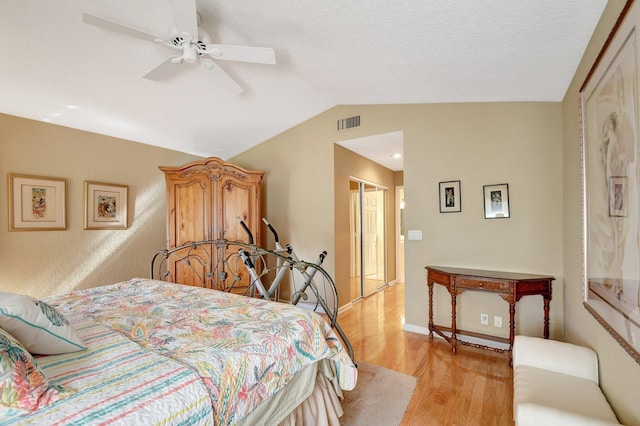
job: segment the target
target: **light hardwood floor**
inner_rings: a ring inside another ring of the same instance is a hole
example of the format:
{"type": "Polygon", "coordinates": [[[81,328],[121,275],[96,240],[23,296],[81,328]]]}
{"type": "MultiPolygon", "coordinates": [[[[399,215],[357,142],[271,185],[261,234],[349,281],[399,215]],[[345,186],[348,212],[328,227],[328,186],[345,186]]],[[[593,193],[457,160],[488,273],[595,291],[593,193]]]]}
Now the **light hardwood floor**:
{"type": "Polygon", "coordinates": [[[418,380],[415,392],[401,425],[513,425],[513,403],[512,370],[509,365],[508,355],[459,345],[457,355],[452,354],[449,345],[443,340],[435,337],[431,341],[427,335],[403,331],[404,317],[404,284],[396,284],[364,299],[339,315],[338,322],[346,334],[354,349],[356,361],[363,361],[415,376],[418,380]]]}

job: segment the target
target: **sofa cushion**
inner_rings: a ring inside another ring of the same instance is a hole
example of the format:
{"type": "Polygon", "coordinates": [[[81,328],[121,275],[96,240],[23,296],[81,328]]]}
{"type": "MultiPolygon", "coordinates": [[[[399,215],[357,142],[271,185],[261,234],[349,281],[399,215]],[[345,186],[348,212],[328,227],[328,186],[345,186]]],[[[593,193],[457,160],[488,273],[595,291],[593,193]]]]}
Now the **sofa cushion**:
{"type": "Polygon", "coordinates": [[[619,424],[615,415],[598,385],[590,380],[583,378],[551,371],[526,365],[516,365],[514,369],[514,419],[517,426],[533,425],[564,425],[578,425],[582,426],[619,424]]]}
{"type": "Polygon", "coordinates": [[[597,384],[599,382],[598,373],[598,361],[596,352],[589,348],[565,342],[519,335],[515,337],[513,352],[513,366],[526,365],[556,372],[580,377],[591,380],[597,384]]]}

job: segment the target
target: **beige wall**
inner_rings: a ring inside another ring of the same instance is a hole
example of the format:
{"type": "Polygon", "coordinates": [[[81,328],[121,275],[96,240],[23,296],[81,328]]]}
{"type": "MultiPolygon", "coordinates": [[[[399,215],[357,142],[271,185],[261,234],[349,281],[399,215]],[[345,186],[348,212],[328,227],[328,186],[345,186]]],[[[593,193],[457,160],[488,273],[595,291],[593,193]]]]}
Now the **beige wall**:
{"type": "MultiPolygon", "coordinates": [[[[561,227],[562,223],[561,119],[560,105],[555,103],[493,103],[489,104],[459,104],[422,106],[413,114],[421,118],[410,131],[405,130],[405,195],[407,228],[423,230],[423,241],[405,241],[407,289],[411,294],[406,300],[407,312],[406,317],[409,328],[426,327],[426,312],[425,265],[443,265],[531,273],[552,274],[555,278],[551,308],[551,337],[563,338],[563,288],[561,227]],[[511,217],[507,219],[484,219],[483,185],[509,183],[511,217]],[[438,181],[461,180],[461,213],[440,214],[438,206],[438,181]]],[[[508,336],[508,306],[499,296],[468,292],[460,297],[459,327],[475,331],[495,333],[504,337],[508,336]],[[502,316],[504,326],[500,329],[493,328],[492,316],[502,316]],[[489,326],[479,325],[480,313],[490,314],[489,326]]],[[[518,304],[516,331],[530,335],[542,335],[542,301],[540,296],[523,298],[518,304]]],[[[448,295],[438,286],[435,290],[438,303],[434,309],[437,323],[448,323],[450,308],[448,295]]]]}
{"type": "MultiPolygon", "coordinates": [[[[347,256],[346,249],[337,243],[334,232],[338,215],[345,214],[334,209],[334,141],[402,130],[404,134],[405,171],[404,180],[407,228],[423,230],[423,241],[406,241],[406,330],[426,332],[427,295],[424,266],[431,264],[551,274],[556,277],[551,308],[551,333],[554,338],[563,338],[562,207],[562,148],[561,105],[557,103],[489,103],[473,104],[346,106],[333,108],[236,157],[246,167],[268,170],[265,177],[266,211],[272,221],[281,220],[287,228],[287,236],[303,247],[336,247],[337,256],[347,256]],[[482,184],[510,183],[511,219],[487,220],[483,218],[482,184]],[[462,213],[439,214],[438,181],[461,179],[462,213]],[[335,120],[354,114],[361,115],[362,127],[337,135],[335,120]],[[307,159],[306,163],[297,163],[298,159],[307,159]]],[[[479,325],[480,312],[508,318],[508,307],[500,297],[477,293],[468,293],[462,296],[465,307],[458,316],[463,328],[508,335],[507,328],[497,329],[479,325]]],[[[522,299],[518,307],[518,330],[524,334],[542,335],[542,304],[540,296],[522,299]]],[[[441,322],[448,321],[450,303],[447,295],[437,291],[436,316],[441,322]]],[[[335,263],[330,263],[327,268],[331,274],[336,274],[335,263]]]]}
{"type": "Polygon", "coordinates": [[[394,172],[394,185],[397,186],[403,186],[404,184],[404,172],[402,171],[396,171],[398,172],[394,172]]]}
{"type": "Polygon", "coordinates": [[[624,5],[624,0],[610,1],[563,101],[563,126],[564,134],[563,157],[564,212],[563,225],[564,244],[565,308],[566,340],[594,348],[598,352],[601,386],[619,418],[626,425],[640,425],[640,367],[586,310],[582,304],[583,292],[582,202],[579,103],[578,93],[580,88],[624,5]]]}
{"type": "Polygon", "coordinates": [[[178,165],[198,158],[191,155],[21,118],[0,114],[0,290],[11,291],[42,297],[77,289],[113,283],[134,277],[149,277],[149,263],[155,251],[163,248],[166,242],[166,210],[164,176],[157,165],[178,165]],[[8,231],[7,173],[14,173],[63,178],[67,179],[67,194],[68,226],[65,231],[8,231]],[[84,212],[84,180],[122,184],[129,185],[129,230],[83,230],[84,212]]]}
{"type": "MultiPolygon", "coordinates": [[[[326,250],[328,254],[323,266],[333,277],[336,255],[346,255],[334,253],[334,234],[333,143],[326,131],[327,126],[333,129],[336,125],[331,114],[325,113],[299,125],[228,160],[247,169],[265,171],[262,187],[262,213],[275,227],[282,243],[290,243],[301,260],[314,261],[322,250],[326,250]]],[[[267,232],[263,232],[264,237],[263,246],[273,247],[272,236],[267,232]]]]}
{"type": "MultiPolygon", "coordinates": [[[[352,170],[344,165],[357,157],[339,155],[337,169],[335,163],[335,141],[357,137],[363,135],[352,131],[336,134],[336,120],[344,116],[344,109],[334,108],[228,160],[246,168],[265,171],[262,189],[263,203],[263,213],[277,229],[281,243],[291,243],[301,260],[315,261],[319,252],[326,250],[328,254],[323,266],[334,279],[339,295],[339,305],[342,306],[350,301],[348,264],[343,261],[349,259],[349,246],[343,235],[336,241],[336,230],[342,235],[348,215],[348,209],[337,221],[334,213],[336,200],[335,188],[337,180],[360,173],[362,178],[393,187],[394,183],[394,174],[360,157],[352,170]]],[[[265,246],[272,247],[271,235],[266,233],[265,246]]],[[[395,278],[395,265],[391,265],[393,274],[390,278],[395,278]]],[[[390,191],[390,200],[396,196],[390,191]]],[[[395,174],[395,179],[400,179],[399,175],[395,174]]],[[[395,253],[395,246],[390,249],[395,253]]]]}

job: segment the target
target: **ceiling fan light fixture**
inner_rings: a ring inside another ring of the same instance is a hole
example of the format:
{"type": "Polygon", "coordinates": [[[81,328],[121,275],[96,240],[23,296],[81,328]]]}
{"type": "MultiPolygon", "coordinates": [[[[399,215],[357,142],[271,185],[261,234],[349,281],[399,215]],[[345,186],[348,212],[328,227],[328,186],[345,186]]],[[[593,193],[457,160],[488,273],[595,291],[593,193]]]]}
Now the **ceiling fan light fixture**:
{"type": "Polygon", "coordinates": [[[182,57],[186,63],[195,63],[197,59],[198,55],[198,53],[196,47],[190,43],[189,44],[185,44],[183,47],[183,55],[182,57]]]}

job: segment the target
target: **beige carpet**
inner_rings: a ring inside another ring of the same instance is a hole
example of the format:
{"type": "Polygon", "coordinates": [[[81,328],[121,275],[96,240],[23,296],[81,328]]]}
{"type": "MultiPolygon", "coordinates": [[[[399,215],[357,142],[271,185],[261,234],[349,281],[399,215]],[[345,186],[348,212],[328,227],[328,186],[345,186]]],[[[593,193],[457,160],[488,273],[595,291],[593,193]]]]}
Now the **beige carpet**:
{"type": "Polygon", "coordinates": [[[417,379],[412,376],[363,362],[357,362],[358,368],[358,381],[355,389],[344,393],[344,398],[342,402],[344,413],[341,419],[341,425],[348,426],[396,426],[401,422],[415,389],[417,379]]]}

